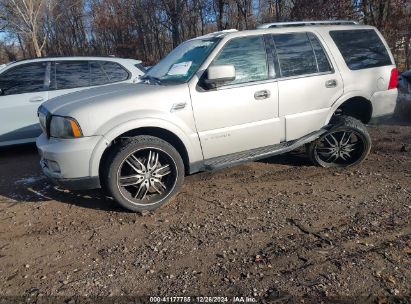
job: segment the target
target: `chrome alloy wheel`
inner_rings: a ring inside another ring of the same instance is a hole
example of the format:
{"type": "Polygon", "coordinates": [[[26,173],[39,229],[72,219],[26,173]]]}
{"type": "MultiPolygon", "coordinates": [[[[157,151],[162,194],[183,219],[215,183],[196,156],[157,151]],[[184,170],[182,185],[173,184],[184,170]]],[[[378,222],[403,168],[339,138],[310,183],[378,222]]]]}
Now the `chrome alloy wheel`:
{"type": "Polygon", "coordinates": [[[354,164],[360,160],[364,154],[365,148],[364,137],[359,133],[353,130],[339,130],[337,131],[331,132],[322,137],[318,142],[315,148],[315,153],[319,161],[324,164],[338,166],[349,166],[354,164]]]}
{"type": "Polygon", "coordinates": [[[172,191],[176,183],[178,173],[176,168],[176,164],[170,155],[164,151],[157,148],[146,148],[134,152],[128,155],[122,162],[119,168],[117,176],[117,186],[124,198],[133,204],[144,205],[149,205],[157,203],[166,198],[172,191]]]}

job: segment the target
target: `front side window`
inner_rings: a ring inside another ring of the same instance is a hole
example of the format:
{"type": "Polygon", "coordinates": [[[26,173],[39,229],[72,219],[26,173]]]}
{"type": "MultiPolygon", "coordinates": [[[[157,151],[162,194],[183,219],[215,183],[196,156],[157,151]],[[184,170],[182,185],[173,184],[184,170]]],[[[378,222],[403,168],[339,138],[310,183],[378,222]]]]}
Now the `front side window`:
{"type": "Polygon", "coordinates": [[[309,74],[318,73],[316,58],[310,41],[307,33],[290,33],[288,34],[282,34],[274,35],[275,46],[280,67],[281,75],[283,77],[289,77],[309,74]]]}
{"type": "Polygon", "coordinates": [[[69,89],[90,86],[90,78],[89,65],[88,61],[64,61],[62,62],[56,62],[55,67],[55,89],[59,90],[62,89],[69,89]]]}
{"type": "Polygon", "coordinates": [[[47,86],[45,82],[45,76],[46,72],[47,62],[40,62],[38,63],[33,63],[21,65],[10,69],[6,71],[0,75],[0,83],[1,95],[9,95],[38,92],[42,91],[47,90],[47,86]]]}
{"type": "Polygon", "coordinates": [[[331,36],[341,53],[348,67],[352,70],[356,70],[383,66],[392,65],[391,59],[385,46],[375,30],[370,29],[368,30],[346,30],[330,31],[331,36]]]}
{"type": "Polygon", "coordinates": [[[249,36],[247,37],[235,38],[227,42],[220,53],[216,56],[211,65],[234,65],[236,72],[236,78],[233,82],[225,83],[225,85],[238,84],[258,81],[267,80],[268,78],[268,71],[267,58],[265,46],[262,36],[249,36]]]}

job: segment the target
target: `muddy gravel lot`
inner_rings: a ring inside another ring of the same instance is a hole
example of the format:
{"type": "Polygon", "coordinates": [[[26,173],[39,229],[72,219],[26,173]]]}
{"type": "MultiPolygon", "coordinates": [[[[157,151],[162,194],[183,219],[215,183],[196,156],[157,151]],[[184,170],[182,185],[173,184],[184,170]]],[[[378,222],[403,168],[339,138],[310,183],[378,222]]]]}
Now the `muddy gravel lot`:
{"type": "Polygon", "coordinates": [[[411,126],[392,124],[368,127],[373,139],[373,149],[367,160],[357,167],[346,169],[323,169],[312,166],[304,154],[300,151],[211,173],[202,173],[187,177],[182,191],[172,202],[153,213],[142,215],[126,212],[97,191],[71,192],[56,187],[41,175],[35,146],[28,145],[0,150],[0,296],[61,296],[67,298],[74,296],[250,296],[262,301],[319,303],[319,298],[326,302],[332,299],[344,299],[351,303],[411,302],[411,126]]]}

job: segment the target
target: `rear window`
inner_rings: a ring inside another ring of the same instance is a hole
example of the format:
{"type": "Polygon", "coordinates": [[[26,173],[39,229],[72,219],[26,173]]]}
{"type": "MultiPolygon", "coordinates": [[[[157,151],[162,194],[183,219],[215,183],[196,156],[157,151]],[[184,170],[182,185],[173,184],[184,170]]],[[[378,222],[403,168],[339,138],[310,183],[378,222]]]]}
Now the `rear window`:
{"type": "Polygon", "coordinates": [[[339,49],[348,67],[352,70],[357,70],[392,65],[391,60],[386,48],[378,35],[374,30],[370,29],[371,30],[346,30],[330,31],[330,35],[339,49]]]}

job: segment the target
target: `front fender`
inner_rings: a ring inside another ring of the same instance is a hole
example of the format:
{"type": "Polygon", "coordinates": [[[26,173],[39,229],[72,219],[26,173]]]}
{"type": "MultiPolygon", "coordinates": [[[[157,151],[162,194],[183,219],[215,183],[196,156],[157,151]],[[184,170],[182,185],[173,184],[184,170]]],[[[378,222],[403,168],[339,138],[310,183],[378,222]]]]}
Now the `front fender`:
{"type": "Polygon", "coordinates": [[[105,150],[111,145],[112,141],[121,135],[129,131],[141,128],[149,128],[147,127],[160,128],[166,130],[176,135],[182,142],[186,148],[189,160],[189,164],[203,160],[202,152],[197,133],[192,131],[188,131],[188,127],[183,130],[183,128],[167,120],[157,117],[145,117],[147,118],[133,119],[116,126],[107,132],[97,144],[92,154],[90,161],[90,176],[99,176],[99,168],[101,159],[105,150]]]}

